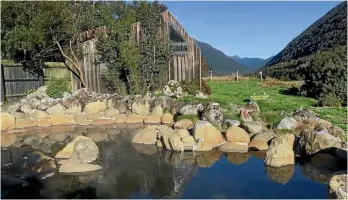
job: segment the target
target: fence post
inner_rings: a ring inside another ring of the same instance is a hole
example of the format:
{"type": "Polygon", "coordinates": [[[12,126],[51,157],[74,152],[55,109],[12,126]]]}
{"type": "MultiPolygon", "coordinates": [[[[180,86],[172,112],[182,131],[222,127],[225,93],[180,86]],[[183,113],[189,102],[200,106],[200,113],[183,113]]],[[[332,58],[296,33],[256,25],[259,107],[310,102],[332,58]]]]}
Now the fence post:
{"type": "Polygon", "coordinates": [[[4,68],[2,64],[1,65],[1,70],[0,74],[1,72],[1,78],[0,76],[1,80],[0,82],[1,86],[0,84],[1,95],[0,93],[1,97],[1,102],[5,101],[6,100],[5,95],[5,87],[4,72],[4,68]]]}
{"type": "Polygon", "coordinates": [[[238,83],[238,77],[239,79],[238,74],[238,69],[236,73],[237,75],[236,74],[237,80],[238,83]]]}
{"type": "Polygon", "coordinates": [[[39,86],[43,86],[44,84],[44,74],[43,65],[40,65],[40,70],[38,75],[39,85],[39,86]]]}
{"type": "Polygon", "coordinates": [[[210,82],[212,82],[212,76],[213,72],[214,71],[210,70],[210,82]]]}

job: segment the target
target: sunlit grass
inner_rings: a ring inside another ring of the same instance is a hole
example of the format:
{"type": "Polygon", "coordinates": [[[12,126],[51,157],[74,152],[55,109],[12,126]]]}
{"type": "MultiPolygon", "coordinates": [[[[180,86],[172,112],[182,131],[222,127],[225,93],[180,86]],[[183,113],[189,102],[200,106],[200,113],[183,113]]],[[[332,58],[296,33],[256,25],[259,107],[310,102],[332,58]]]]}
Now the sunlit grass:
{"type": "Polygon", "coordinates": [[[300,108],[310,108],[319,114],[321,118],[329,121],[335,125],[337,125],[346,130],[347,130],[347,108],[320,108],[314,107],[316,99],[293,95],[288,95],[283,92],[295,85],[291,84],[282,83],[276,84],[268,84],[266,85],[257,80],[250,80],[242,80],[238,82],[234,81],[228,82],[208,82],[211,88],[212,93],[209,99],[199,99],[192,96],[181,98],[180,101],[191,102],[207,102],[211,101],[218,102],[225,112],[225,118],[238,119],[238,115],[228,110],[230,104],[243,105],[254,95],[262,95],[264,94],[269,95],[269,98],[264,100],[256,100],[261,110],[259,117],[263,120],[275,126],[283,117],[280,114],[281,112],[290,113],[300,108]]]}

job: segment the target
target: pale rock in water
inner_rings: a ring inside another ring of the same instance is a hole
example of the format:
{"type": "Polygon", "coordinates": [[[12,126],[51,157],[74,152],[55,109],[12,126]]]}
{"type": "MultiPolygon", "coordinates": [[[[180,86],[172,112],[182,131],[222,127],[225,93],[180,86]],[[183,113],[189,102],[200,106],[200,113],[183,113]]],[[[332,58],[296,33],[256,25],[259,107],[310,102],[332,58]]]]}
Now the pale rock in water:
{"type": "Polygon", "coordinates": [[[218,129],[216,128],[210,123],[206,121],[198,120],[200,121],[197,121],[193,129],[193,137],[194,137],[196,141],[201,142],[203,146],[206,145],[214,147],[217,147],[224,143],[225,141],[222,135],[218,129]]]}
{"type": "Polygon", "coordinates": [[[264,163],[269,166],[278,167],[286,165],[293,165],[295,162],[295,155],[287,140],[286,139],[281,137],[277,137],[272,140],[270,145],[266,153],[266,157],[265,158],[264,163]]]}

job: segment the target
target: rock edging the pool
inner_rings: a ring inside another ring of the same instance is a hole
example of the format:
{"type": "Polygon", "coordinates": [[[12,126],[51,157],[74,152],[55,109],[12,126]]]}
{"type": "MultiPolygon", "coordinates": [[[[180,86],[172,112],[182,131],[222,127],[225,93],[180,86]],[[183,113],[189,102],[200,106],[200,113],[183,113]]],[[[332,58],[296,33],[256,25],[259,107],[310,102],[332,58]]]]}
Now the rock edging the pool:
{"type": "Polygon", "coordinates": [[[168,113],[168,109],[164,111],[164,108],[171,108],[173,102],[173,98],[164,96],[160,97],[151,97],[147,96],[143,97],[139,95],[130,95],[123,97],[116,94],[99,94],[87,89],[81,89],[77,90],[71,94],[65,93],[63,98],[58,98],[54,99],[48,97],[45,91],[47,87],[43,86],[36,91],[28,95],[19,102],[13,103],[2,109],[1,116],[1,130],[15,129],[33,127],[42,127],[62,125],[94,125],[117,124],[169,124],[173,122],[173,115],[168,113]]]}

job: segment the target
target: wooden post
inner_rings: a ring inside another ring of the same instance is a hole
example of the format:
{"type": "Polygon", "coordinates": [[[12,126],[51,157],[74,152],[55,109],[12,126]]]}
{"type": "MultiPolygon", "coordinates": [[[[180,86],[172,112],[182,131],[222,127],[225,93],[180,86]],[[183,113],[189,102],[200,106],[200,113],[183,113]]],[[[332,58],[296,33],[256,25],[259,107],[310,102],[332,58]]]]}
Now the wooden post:
{"type": "Polygon", "coordinates": [[[262,82],[263,81],[262,72],[261,70],[259,74],[260,74],[260,78],[262,82]]]}
{"type": "Polygon", "coordinates": [[[5,101],[6,100],[5,95],[5,87],[4,72],[4,68],[2,64],[1,65],[1,73],[0,71],[1,75],[1,80],[0,82],[1,86],[0,84],[1,96],[1,102],[5,101]]]}
{"type": "Polygon", "coordinates": [[[237,79],[236,79],[238,83],[239,76],[238,71],[239,70],[237,70],[236,75],[237,79]]]}
{"type": "Polygon", "coordinates": [[[210,82],[212,82],[212,70],[210,70],[210,82]]]}
{"type": "Polygon", "coordinates": [[[39,86],[43,86],[44,84],[44,69],[43,65],[40,65],[40,70],[38,75],[39,85],[39,86]]]}

